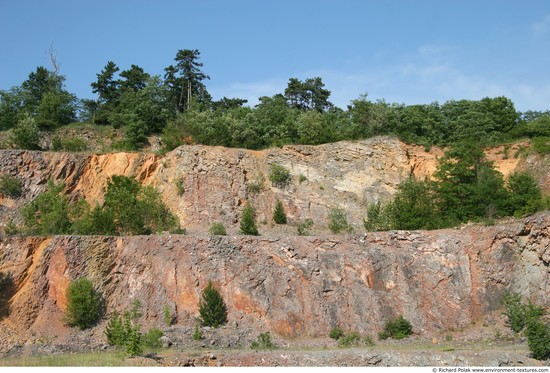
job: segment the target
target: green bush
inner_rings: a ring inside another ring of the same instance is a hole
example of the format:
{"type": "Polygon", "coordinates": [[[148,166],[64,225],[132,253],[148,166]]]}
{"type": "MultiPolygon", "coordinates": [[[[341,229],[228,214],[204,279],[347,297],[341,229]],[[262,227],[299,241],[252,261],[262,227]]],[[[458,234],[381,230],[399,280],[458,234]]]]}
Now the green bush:
{"type": "Polygon", "coordinates": [[[124,344],[124,348],[127,354],[132,357],[141,355],[143,352],[143,345],[142,334],[139,325],[135,325],[130,327],[127,337],[124,344]]]}
{"type": "Polygon", "coordinates": [[[529,320],[538,319],[544,314],[544,309],[531,303],[530,301],[526,304],[522,302],[520,294],[507,292],[503,296],[502,302],[504,309],[504,314],[507,318],[507,323],[512,330],[517,333],[521,332],[526,326],[529,320]]]}
{"type": "Polygon", "coordinates": [[[502,302],[504,309],[504,314],[507,318],[508,325],[514,332],[518,333],[524,329],[526,320],[525,319],[525,308],[521,301],[521,295],[517,293],[506,292],[503,297],[502,302]]]}
{"type": "Polygon", "coordinates": [[[352,232],[353,228],[348,224],[345,211],[340,208],[333,208],[329,211],[328,218],[329,222],[328,227],[331,231],[331,232],[335,234],[339,233],[343,231],[350,233],[352,232]]]}
{"type": "Polygon", "coordinates": [[[70,283],[67,292],[67,302],[66,319],[69,326],[77,327],[81,329],[85,329],[91,327],[98,321],[101,316],[102,307],[100,297],[95,290],[91,281],[86,278],[80,278],[70,283]]]}
{"type": "Polygon", "coordinates": [[[309,235],[309,229],[314,225],[313,220],[309,219],[307,219],[303,222],[300,222],[297,226],[297,234],[300,236],[304,236],[309,235]]]}
{"type": "Polygon", "coordinates": [[[254,209],[248,201],[243,210],[240,225],[240,230],[241,234],[248,235],[259,235],[259,233],[255,223],[254,216],[254,209]]]}
{"type": "Polygon", "coordinates": [[[274,211],[273,215],[273,219],[276,224],[286,224],[287,222],[287,217],[283,206],[281,201],[277,200],[274,211]]]}
{"type": "Polygon", "coordinates": [[[179,179],[175,181],[175,185],[177,190],[177,194],[178,196],[182,196],[185,192],[185,187],[184,189],[183,180],[181,179],[179,179]]]}
{"type": "Polygon", "coordinates": [[[224,225],[220,222],[213,222],[209,229],[209,233],[213,235],[227,235],[226,229],[225,229],[224,225]]]}
{"type": "Polygon", "coordinates": [[[41,135],[37,124],[34,118],[29,115],[31,114],[26,114],[16,125],[12,130],[11,136],[11,140],[17,148],[21,149],[32,150],[40,150],[39,142],[41,135]]]}
{"type": "Polygon", "coordinates": [[[4,231],[7,236],[13,236],[21,232],[20,231],[20,230],[14,222],[12,219],[8,220],[4,228],[4,231]]]}
{"type": "Polygon", "coordinates": [[[533,355],[534,359],[543,360],[550,358],[550,327],[538,318],[532,318],[527,321],[526,335],[528,340],[528,346],[533,355]]]}
{"type": "Polygon", "coordinates": [[[170,212],[162,200],[157,190],[150,186],[143,187],[135,180],[125,176],[115,175],[108,181],[103,207],[98,206],[91,211],[87,220],[91,223],[83,234],[108,234],[131,235],[148,234],[166,231],[174,232],[179,226],[178,218],[170,212]]]}
{"type": "Polygon", "coordinates": [[[338,345],[341,347],[346,347],[357,346],[361,344],[362,339],[359,333],[357,332],[352,332],[346,335],[345,335],[338,339],[338,345]]]}
{"type": "Polygon", "coordinates": [[[380,339],[384,340],[388,338],[399,339],[403,339],[412,334],[412,327],[411,323],[402,316],[400,316],[395,319],[388,321],[385,325],[384,329],[379,335],[380,339]]]}
{"type": "Polygon", "coordinates": [[[170,326],[172,324],[172,320],[173,320],[171,311],[169,306],[165,304],[163,313],[164,317],[164,322],[166,326],[170,326]]]}
{"type": "Polygon", "coordinates": [[[142,338],[144,346],[153,349],[157,349],[162,347],[162,341],[159,339],[164,336],[164,335],[163,331],[157,328],[152,328],[146,333],[142,335],[142,338]]]}
{"type": "Polygon", "coordinates": [[[536,152],[543,155],[548,154],[550,153],[550,137],[537,137],[532,140],[532,146],[535,152],[536,152]]]}
{"type": "Polygon", "coordinates": [[[202,333],[200,329],[198,323],[197,325],[196,323],[195,328],[193,335],[193,339],[196,341],[198,341],[202,339],[203,338],[202,333]]]}
{"type": "Polygon", "coordinates": [[[207,326],[216,328],[227,323],[227,308],[219,292],[214,287],[210,281],[204,290],[203,290],[201,299],[199,305],[200,320],[203,326],[207,326]]]}
{"type": "Polygon", "coordinates": [[[266,333],[260,333],[257,338],[257,340],[252,342],[250,348],[256,350],[265,350],[274,349],[276,348],[275,344],[271,341],[271,337],[269,332],[264,332],[266,333]]]}
{"type": "Polygon", "coordinates": [[[67,138],[69,139],[62,140],[62,146],[63,150],[71,152],[79,152],[87,150],[87,146],[86,141],[80,138],[67,138]]]}
{"type": "Polygon", "coordinates": [[[271,168],[269,176],[269,179],[272,183],[272,185],[281,188],[285,187],[288,183],[290,179],[290,171],[284,167],[278,164],[273,163],[275,164],[271,164],[271,168]]]}
{"type": "Polygon", "coordinates": [[[71,233],[72,225],[70,217],[70,206],[68,200],[63,192],[63,184],[56,185],[50,180],[47,186],[47,190],[39,195],[35,200],[23,207],[22,214],[24,223],[32,234],[66,234],[71,233]]]}
{"type": "Polygon", "coordinates": [[[331,330],[329,333],[329,337],[335,340],[337,340],[344,336],[345,335],[343,330],[339,327],[336,327],[332,329],[331,330]]]}
{"type": "Polygon", "coordinates": [[[7,197],[13,198],[17,198],[21,196],[22,192],[22,187],[21,183],[17,178],[12,176],[8,174],[3,174],[0,177],[0,194],[1,194],[7,197]]]}
{"type": "MultiPolygon", "coordinates": [[[[125,320],[115,311],[111,316],[104,332],[107,338],[108,344],[112,346],[118,346],[123,347],[125,342],[127,338],[128,330],[125,324],[125,320]]],[[[128,323],[129,326],[129,320],[128,323]]]]}

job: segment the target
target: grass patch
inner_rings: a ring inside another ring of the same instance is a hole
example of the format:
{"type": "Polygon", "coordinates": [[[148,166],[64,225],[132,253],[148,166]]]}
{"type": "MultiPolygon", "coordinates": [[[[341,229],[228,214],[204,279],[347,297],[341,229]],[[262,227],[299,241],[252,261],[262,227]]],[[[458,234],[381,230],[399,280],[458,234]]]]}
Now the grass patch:
{"type": "Polygon", "coordinates": [[[41,356],[14,358],[4,359],[0,359],[0,366],[37,366],[41,367],[52,366],[128,366],[127,358],[122,351],[116,351],[114,352],[97,352],[41,356]]]}

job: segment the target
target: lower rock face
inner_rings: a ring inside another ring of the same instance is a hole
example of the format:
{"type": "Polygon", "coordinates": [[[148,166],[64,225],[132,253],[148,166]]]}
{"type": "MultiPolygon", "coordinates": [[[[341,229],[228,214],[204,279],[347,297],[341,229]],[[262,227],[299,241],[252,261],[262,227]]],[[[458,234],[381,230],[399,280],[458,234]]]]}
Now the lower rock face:
{"type": "Polygon", "coordinates": [[[70,281],[83,276],[90,278],[104,298],[107,312],[128,310],[135,299],[141,301],[144,323],[162,326],[166,306],[178,324],[194,324],[201,292],[209,280],[219,289],[228,307],[230,325],[243,325],[289,337],[326,336],[330,329],[338,325],[344,329],[373,334],[381,330],[386,320],[401,315],[411,321],[415,333],[429,333],[461,327],[500,307],[500,300],[505,290],[517,291],[538,305],[550,306],[549,266],[550,262],[550,213],[506,225],[490,227],[471,226],[463,229],[422,232],[397,231],[370,233],[366,236],[300,237],[228,237],[217,236],[191,237],[176,235],[125,237],[67,236],[4,239],[0,243],[0,272],[3,278],[0,330],[18,334],[58,335],[69,331],[62,322],[66,301],[66,290],[70,281]]]}

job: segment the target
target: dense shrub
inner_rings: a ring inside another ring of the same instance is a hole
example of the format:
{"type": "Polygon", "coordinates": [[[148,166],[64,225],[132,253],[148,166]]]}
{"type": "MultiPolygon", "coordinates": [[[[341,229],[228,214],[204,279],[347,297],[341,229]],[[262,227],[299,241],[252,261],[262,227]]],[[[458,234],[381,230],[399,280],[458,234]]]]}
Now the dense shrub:
{"type": "Polygon", "coordinates": [[[252,342],[250,348],[256,350],[264,350],[275,349],[276,347],[274,343],[272,342],[271,337],[269,332],[264,332],[266,333],[260,333],[255,341],[252,342]]]}
{"type": "Polygon", "coordinates": [[[164,335],[163,331],[157,328],[152,328],[146,333],[142,335],[142,337],[143,343],[145,347],[153,349],[157,349],[162,347],[162,342],[160,339],[164,335]]]}
{"type": "Polygon", "coordinates": [[[507,187],[509,191],[509,197],[508,201],[509,205],[509,213],[517,218],[528,214],[532,214],[542,209],[543,205],[544,205],[541,191],[534,177],[528,173],[524,172],[514,173],[509,176],[507,183],[507,187]]]}
{"type": "Polygon", "coordinates": [[[332,329],[331,330],[329,333],[329,337],[335,340],[337,340],[344,336],[345,335],[343,330],[339,327],[336,327],[332,329]]]}
{"type": "Polygon", "coordinates": [[[531,303],[530,301],[526,304],[522,302],[521,295],[517,293],[506,292],[502,299],[502,304],[504,308],[504,314],[507,318],[507,324],[514,332],[518,333],[524,330],[530,320],[539,319],[544,313],[544,309],[531,303]]]}
{"type": "Polygon", "coordinates": [[[412,334],[412,327],[411,323],[402,316],[400,316],[395,319],[391,320],[386,323],[383,331],[379,335],[380,339],[385,339],[390,338],[397,339],[401,339],[405,338],[411,334],[412,334]]]}
{"type": "Polygon", "coordinates": [[[254,209],[248,201],[243,210],[241,219],[240,224],[240,233],[246,235],[259,235],[259,233],[255,223],[254,214],[254,209]]]}
{"type": "Polygon", "coordinates": [[[68,325],[82,329],[88,328],[92,326],[98,321],[101,316],[102,311],[101,298],[95,290],[91,281],[86,278],[80,278],[70,283],[67,292],[67,299],[66,320],[68,325]]]}
{"type": "Polygon", "coordinates": [[[70,217],[71,213],[71,207],[68,200],[64,194],[62,184],[56,185],[50,180],[47,186],[47,190],[39,195],[35,200],[23,207],[22,212],[23,221],[31,234],[67,234],[71,232],[72,228],[72,222],[70,217]]]}
{"type": "Polygon", "coordinates": [[[518,217],[538,211],[545,206],[540,189],[532,176],[526,173],[512,174],[505,183],[503,177],[485,157],[481,149],[474,143],[462,143],[449,150],[440,161],[433,182],[408,179],[401,184],[392,201],[384,205],[377,203],[369,205],[364,223],[366,230],[411,229],[434,229],[450,227],[470,221],[490,221],[494,218],[513,215],[518,217]]]}
{"type": "Polygon", "coordinates": [[[344,210],[340,208],[333,208],[329,211],[328,218],[329,222],[328,227],[331,231],[331,232],[336,234],[344,231],[350,233],[352,232],[352,228],[347,221],[346,214],[344,210]]]}
{"type": "Polygon", "coordinates": [[[224,225],[220,222],[213,222],[209,229],[209,233],[213,235],[227,235],[226,229],[225,229],[224,225]]]}
{"type": "Polygon", "coordinates": [[[528,346],[533,355],[534,359],[543,360],[550,358],[550,327],[538,318],[533,318],[528,320],[526,330],[526,334],[528,341],[528,346]]]}
{"type": "Polygon", "coordinates": [[[213,284],[210,281],[203,291],[199,306],[200,319],[203,326],[207,326],[216,328],[227,323],[227,308],[218,290],[214,288],[213,284]]]}
{"type": "Polygon", "coordinates": [[[11,140],[17,148],[21,149],[32,150],[40,150],[39,142],[40,140],[40,132],[37,124],[34,118],[29,115],[25,115],[16,125],[12,130],[11,135],[11,140]]]}
{"type": "Polygon", "coordinates": [[[163,202],[158,192],[153,187],[147,186],[143,187],[136,181],[126,176],[114,175],[108,182],[103,206],[97,206],[89,214],[89,225],[85,234],[109,234],[132,235],[156,233],[164,231],[173,231],[179,227],[178,218],[171,213],[163,202]]]}
{"type": "Polygon", "coordinates": [[[357,332],[350,332],[349,334],[341,336],[338,340],[338,345],[341,347],[346,347],[357,346],[361,344],[362,340],[361,335],[357,332]]]}
{"type": "Polygon", "coordinates": [[[304,236],[309,235],[309,230],[313,225],[314,224],[312,219],[306,219],[305,221],[298,223],[297,228],[297,234],[300,236],[304,236]]]}
{"type": "Polygon", "coordinates": [[[287,222],[287,216],[281,201],[277,200],[274,210],[273,215],[273,219],[276,224],[286,224],[287,222]]]}
{"type": "Polygon", "coordinates": [[[2,174],[0,177],[0,192],[3,196],[13,198],[17,198],[21,196],[22,192],[22,186],[20,180],[8,174],[2,174]]]}
{"type": "Polygon", "coordinates": [[[278,164],[274,163],[271,165],[271,169],[269,175],[269,179],[272,183],[272,185],[281,188],[285,187],[288,183],[290,179],[290,171],[283,166],[278,164]]]}

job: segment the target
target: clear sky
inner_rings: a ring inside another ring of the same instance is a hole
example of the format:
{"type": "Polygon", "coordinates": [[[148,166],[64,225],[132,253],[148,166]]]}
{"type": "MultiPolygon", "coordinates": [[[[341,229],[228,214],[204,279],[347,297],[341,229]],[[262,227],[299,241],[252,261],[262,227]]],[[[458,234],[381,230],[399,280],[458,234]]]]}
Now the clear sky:
{"type": "Polygon", "coordinates": [[[366,92],[369,98],[408,104],[444,102],[450,99],[478,99],[503,95],[512,99],[518,110],[550,110],[550,0],[263,0],[0,0],[0,90],[21,84],[38,65],[50,67],[47,50],[52,47],[66,79],[66,88],[80,98],[93,98],[90,85],[108,61],[112,60],[123,70],[136,63],[152,75],[162,75],[180,49],[199,49],[204,71],[212,78],[205,84],[215,100],[224,96],[246,98],[253,106],[259,96],[282,93],[290,77],[302,79],[319,76],[331,92],[331,101],[342,108],[366,92]]]}

